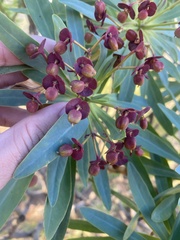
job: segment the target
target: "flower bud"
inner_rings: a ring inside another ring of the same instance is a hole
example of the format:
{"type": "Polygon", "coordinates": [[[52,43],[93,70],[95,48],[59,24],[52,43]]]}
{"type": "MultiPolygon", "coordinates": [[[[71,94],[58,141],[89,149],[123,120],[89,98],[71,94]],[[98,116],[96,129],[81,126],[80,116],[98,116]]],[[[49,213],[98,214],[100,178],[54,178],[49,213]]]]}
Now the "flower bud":
{"type": "Polygon", "coordinates": [[[66,43],[62,42],[64,41],[59,41],[59,43],[58,41],[54,47],[54,51],[59,54],[61,55],[65,53],[67,49],[67,47],[66,43]]]}
{"type": "Polygon", "coordinates": [[[147,18],[148,17],[148,13],[146,9],[142,10],[141,10],[138,15],[138,18],[141,20],[143,20],[147,18]]]}
{"type": "Polygon", "coordinates": [[[136,147],[136,141],[135,137],[129,137],[129,136],[125,138],[124,143],[125,147],[130,150],[134,150],[136,147]]]}
{"type": "Polygon", "coordinates": [[[112,165],[116,164],[118,161],[118,153],[113,151],[111,151],[107,153],[106,156],[106,161],[112,165]]]}
{"type": "Polygon", "coordinates": [[[144,75],[138,74],[136,74],[133,79],[135,85],[142,86],[144,82],[144,75]]]}
{"type": "Polygon", "coordinates": [[[38,48],[35,44],[31,43],[27,45],[25,50],[26,50],[27,55],[30,56],[31,56],[38,51],[38,48]]]}
{"type": "Polygon", "coordinates": [[[94,14],[97,21],[101,21],[103,18],[106,10],[106,6],[104,2],[101,0],[97,0],[95,3],[95,14],[94,14]]]}
{"type": "Polygon", "coordinates": [[[47,65],[46,69],[46,73],[49,75],[53,75],[54,76],[58,75],[59,69],[58,65],[54,63],[51,63],[47,65]]]}
{"type": "Polygon", "coordinates": [[[117,41],[114,37],[110,37],[112,38],[109,38],[108,43],[110,47],[111,50],[116,51],[118,50],[118,45],[117,41]]]}
{"type": "Polygon", "coordinates": [[[174,33],[177,38],[180,38],[180,27],[178,27],[175,31],[174,33]]]}
{"type": "Polygon", "coordinates": [[[73,124],[77,124],[82,118],[82,113],[79,111],[75,109],[71,109],[73,110],[70,110],[68,114],[68,118],[69,122],[73,124]]]}
{"type": "Polygon", "coordinates": [[[133,30],[129,29],[126,33],[126,38],[128,41],[133,42],[137,39],[137,33],[133,30]]]}
{"type": "Polygon", "coordinates": [[[144,152],[143,151],[140,147],[141,146],[137,146],[134,151],[137,156],[142,156],[144,152]]]}
{"type": "Polygon", "coordinates": [[[117,17],[117,18],[119,22],[123,23],[127,20],[128,16],[128,14],[124,11],[121,12],[120,11],[117,17]]]}
{"type": "Polygon", "coordinates": [[[73,151],[73,150],[72,146],[68,144],[66,144],[62,145],[59,149],[59,154],[63,157],[68,157],[72,155],[73,151]]]}
{"type": "Polygon", "coordinates": [[[161,62],[157,60],[158,61],[155,61],[152,63],[152,67],[155,72],[159,72],[163,70],[164,68],[164,64],[161,62]]]}
{"type": "Polygon", "coordinates": [[[148,125],[147,119],[145,118],[141,118],[140,121],[140,126],[143,130],[147,129],[148,125]]]}
{"type": "Polygon", "coordinates": [[[57,91],[56,87],[52,86],[54,87],[49,87],[46,89],[45,96],[47,100],[52,101],[53,101],[57,98],[58,94],[58,89],[57,91]]]}
{"type": "Polygon", "coordinates": [[[116,120],[116,127],[121,130],[125,130],[128,126],[129,122],[129,118],[125,116],[119,116],[116,120]]]}
{"type": "Polygon", "coordinates": [[[100,167],[96,164],[91,164],[89,167],[89,171],[88,169],[89,174],[93,176],[97,176],[100,170],[100,167]]]}
{"type": "Polygon", "coordinates": [[[27,111],[31,113],[33,113],[37,112],[38,108],[39,110],[39,105],[36,101],[32,100],[30,101],[28,101],[26,105],[27,111]]]}
{"type": "Polygon", "coordinates": [[[87,43],[91,43],[94,36],[92,36],[94,35],[88,32],[86,32],[84,38],[84,39],[87,43]]]}
{"type": "Polygon", "coordinates": [[[96,72],[92,65],[89,64],[85,64],[81,71],[82,75],[88,78],[93,78],[96,74],[96,72]]]}
{"type": "Polygon", "coordinates": [[[70,85],[71,85],[71,90],[76,93],[79,93],[83,91],[85,87],[85,85],[83,81],[79,80],[73,80],[70,85]]]}

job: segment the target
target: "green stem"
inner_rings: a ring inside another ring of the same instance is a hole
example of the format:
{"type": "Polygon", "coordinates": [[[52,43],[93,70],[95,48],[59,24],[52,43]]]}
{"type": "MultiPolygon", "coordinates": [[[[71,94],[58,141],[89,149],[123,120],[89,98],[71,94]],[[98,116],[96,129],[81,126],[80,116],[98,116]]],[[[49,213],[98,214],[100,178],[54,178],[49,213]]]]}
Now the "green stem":
{"type": "Polygon", "coordinates": [[[144,27],[152,28],[157,27],[166,26],[178,24],[180,22],[167,22],[169,23],[166,22],[164,23],[157,24],[149,25],[146,26],[146,24],[144,27]]]}
{"type": "Polygon", "coordinates": [[[115,71],[119,69],[126,60],[133,54],[135,53],[132,51],[131,52],[124,57],[124,58],[118,65],[105,75],[104,79],[105,79],[111,76],[115,71]]]}
{"type": "Polygon", "coordinates": [[[104,37],[103,35],[90,49],[90,52],[92,52],[101,41],[104,37]]]}
{"type": "Polygon", "coordinates": [[[75,40],[73,40],[73,43],[80,47],[82,49],[86,52],[88,52],[88,51],[85,47],[75,40]]]}
{"type": "Polygon", "coordinates": [[[111,16],[107,15],[107,19],[108,18],[117,26],[119,30],[122,30],[123,29],[121,25],[112,18],[111,16]]]}
{"type": "Polygon", "coordinates": [[[165,28],[161,27],[163,28],[158,27],[160,28],[156,27],[151,29],[154,30],[160,30],[165,31],[163,30],[171,31],[175,31],[177,29],[175,28],[165,28]]]}

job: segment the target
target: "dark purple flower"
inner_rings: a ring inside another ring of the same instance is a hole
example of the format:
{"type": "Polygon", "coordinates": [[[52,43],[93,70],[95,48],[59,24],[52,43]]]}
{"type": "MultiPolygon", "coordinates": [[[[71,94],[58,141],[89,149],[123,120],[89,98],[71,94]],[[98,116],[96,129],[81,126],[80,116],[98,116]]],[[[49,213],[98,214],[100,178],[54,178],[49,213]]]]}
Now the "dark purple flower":
{"type": "Polygon", "coordinates": [[[93,78],[91,77],[95,76],[96,72],[94,68],[93,69],[93,64],[91,60],[89,58],[85,57],[79,57],[74,65],[74,68],[77,74],[82,77],[85,76],[83,77],[93,78]]]}
{"type": "Polygon", "coordinates": [[[119,8],[124,10],[125,13],[130,14],[128,15],[132,18],[130,19],[134,19],[135,17],[135,12],[133,8],[132,9],[132,4],[128,4],[130,5],[123,3],[119,3],[118,6],[119,8]]]}
{"type": "Polygon", "coordinates": [[[92,32],[98,34],[96,31],[96,30],[98,27],[93,24],[88,18],[86,21],[86,22],[88,29],[92,32]]]}
{"type": "Polygon", "coordinates": [[[43,104],[41,103],[39,98],[40,94],[39,92],[37,93],[35,93],[23,92],[24,96],[25,96],[29,99],[31,100],[26,103],[26,108],[28,112],[33,113],[34,113],[39,110],[39,107],[43,104]]]}
{"type": "Polygon", "coordinates": [[[40,44],[41,45],[37,46],[34,44],[32,44],[32,43],[26,46],[26,51],[29,57],[32,59],[36,58],[38,55],[41,55],[45,58],[44,48],[46,40],[45,38],[40,44]]]}
{"type": "Polygon", "coordinates": [[[59,54],[51,52],[48,56],[47,59],[47,64],[51,64],[52,63],[57,65],[64,70],[65,69],[65,65],[63,61],[61,56],[59,54]]]}
{"type": "Polygon", "coordinates": [[[157,9],[157,7],[155,3],[153,2],[149,2],[151,1],[148,0],[144,1],[139,5],[138,10],[139,13],[138,16],[139,19],[144,20],[148,15],[149,17],[154,15],[157,9]]]}
{"type": "Polygon", "coordinates": [[[97,0],[95,3],[95,10],[94,15],[96,20],[98,21],[102,21],[101,26],[102,26],[106,17],[106,7],[105,3],[101,0],[97,0]]]}
{"type": "Polygon", "coordinates": [[[71,32],[67,29],[69,28],[65,28],[61,30],[59,36],[59,40],[64,42],[66,45],[70,44],[70,51],[72,51],[72,45],[73,41],[71,32]]]}
{"type": "Polygon", "coordinates": [[[71,155],[73,159],[77,161],[81,159],[83,156],[84,152],[83,145],[77,140],[78,139],[72,138],[73,143],[74,141],[73,151],[71,155]]]}
{"type": "Polygon", "coordinates": [[[82,91],[78,94],[83,97],[85,97],[89,96],[93,94],[93,89],[94,91],[97,87],[97,83],[96,79],[92,78],[83,77],[79,80],[83,82],[84,82],[84,87],[83,91],[82,91]]]}
{"type": "Polygon", "coordinates": [[[89,116],[90,109],[89,104],[85,101],[84,101],[80,98],[73,98],[75,99],[71,99],[66,105],[66,112],[67,114],[72,110],[74,109],[80,111],[82,115],[82,118],[81,119],[87,118],[88,114],[89,116]]]}
{"type": "Polygon", "coordinates": [[[39,97],[40,97],[40,93],[38,92],[39,93],[35,93],[23,92],[24,96],[25,96],[29,99],[33,100],[39,103],[40,104],[42,104],[39,97]]]}
{"type": "Polygon", "coordinates": [[[104,45],[105,47],[114,51],[115,51],[122,48],[124,45],[124,44],[123,40],[119,37],[119,33],[118,29],[114,26],[112,26],[114,25],[110,26],[104,35],[104,45]]]}
{"type": "Polygon", "coordinates": [[[152,57],[146,58],[145,60],[145,64],[149,65],[150,69],[152,69],[156,72],[159,72],[163,70],[164,68],[164,64],[157,59],[162,58],[162,56],[154,56],[152,57]]]}
{"type": "Polygon", "coordinates": [[[51,87],[55,86],[59,92],[60,94],[64,94],[65,92],[65,84],[63,80],[57,75],[58,76],[48,75],[44,77],[42,83],[43,87],[46,89],[50,87],[51,87]]]}

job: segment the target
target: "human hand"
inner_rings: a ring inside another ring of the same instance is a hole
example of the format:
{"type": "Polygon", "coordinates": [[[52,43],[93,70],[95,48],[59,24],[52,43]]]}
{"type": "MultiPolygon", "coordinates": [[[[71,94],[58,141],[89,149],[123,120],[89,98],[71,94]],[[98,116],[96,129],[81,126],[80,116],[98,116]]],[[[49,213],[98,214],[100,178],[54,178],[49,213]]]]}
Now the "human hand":
{"type": "MultiPolygon", "coordinates": [[[[26,110],[15,107],[0,106],[0,126],[11,127],[0,135],[0,190],[6,185],[11,178],[14,171],[18,165],[28,153],[39,141],[55,122],[64,112],[65,103],[57,103],[42,109],[37,112],[33,114],[28,113],[26,110]]],[[[0,66],[10,66],[15,65],[22,64],[4,45],[1,41],[0,44],[0,66]]],[[[4,88],[15,84],[15,83],[24,81],[27,79],[22,73],[18,72],[4,75],[0,75],[0,88],[4,88]]],[[[52,50],[53,46],[53,42],[49,40],[44,47],[48,50],[52,50]]]]}

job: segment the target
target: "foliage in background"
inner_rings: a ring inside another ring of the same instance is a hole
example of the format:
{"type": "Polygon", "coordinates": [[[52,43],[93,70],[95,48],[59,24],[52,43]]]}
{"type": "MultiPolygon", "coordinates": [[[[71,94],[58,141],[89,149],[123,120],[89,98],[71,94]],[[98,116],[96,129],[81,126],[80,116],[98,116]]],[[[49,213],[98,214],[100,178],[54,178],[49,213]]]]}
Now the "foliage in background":
{"type": "MultiPolygon", "coordinates": [[[[61,79],[58,89],[60,93],[55,100],[48,102],[66,101],[71,104],[66,109],[67,113],[60,118],[42,139],[29,153],[17,169],[13,178],[4,189],[0,191],[0,227],[2,227],[23,196],[34,173],[38,170],[47,165],[47,185],[48,193],[44,213],[44,227],[46,239],[64,239],[67,227],[92,232],[102,232],[108,235],[107,239],[149,239],[176,240],[180,230],[179,224],[180,214],[177,207],[180,194],[180,186],[176,184],[175,180],[179,180],[180,176],[170,167],[171,163],[180,164],[180,158],[176,148],[171,143],[173,139],[179,147],[178,133],[180,126],[179,112],[180,88],[180,75],[179,56],[180,39],[174,36],[180,20],[179,13],[180,1],[154,0],[157,10],[152,14],[146,15],[150,8],[145,5],[139,10],[139,4],[125,1],[121,4],[116,0],[96,1],[101,5],[94,16],[94,7],[95,1],[65,0],[24,0],[25,8],[15,10],[28,14],[32,19],[39,33],[46,38],[50,38],[58,42],[66,41],[63,46],[68,48],[61,56],[60,62],[61,66],[58,70],[58,75],[61,79]],[[135,211],[135,215],[127,227],[123,222],[109,214],[90,208],[81,208],[81,214],[86,220],[69,220],[73,199],[76,171],[86,187],[89,180],[93,183],[95,190],[108,212],[111,208],[111,194],[135,211]],[[119,174],[121,167],[126,163],[129,186],[134,198],[130,199],[110,188],[109,179],[112,170],[119,174]],[[72,91],[73,87],[73,80],[78,80],[78,84],[83,77],[87,78],[85,83],[90,85],[88,79],[95,79],[96,83],[91,84],[91,94],[76,90],[72,91]],[[136,231],[136,227],[140,219],[146,222],[154,234],[148,235],[136,231]],[[62,149],[57,153],[64,144],[71,151],[62,156],[62,149]],[[89,36],[93,37],[92,41],[84,37],[85,33],[90,32],[89,28],[93,32],[89,36]],[[139,121],[148,119],[147,129],[143,130],[144,126],[139,121]],[[72,149],[79,149],[73,156],[72,149]],[[66,27],[68,31],[59,36],[66,27]],[[66,93],[62,88],[64,83],[66,87],[66,93]],[[136,17],[133,17],[132,8],[134,9],[136,17]],[[139,18],[136,15],[143,10],[139,18]],[[68,50],[72,43],[72,51],[68,50]],[[81,62],[77,68],[77,60],[81,62]],[[137,74],[138,82],[134,81],[137,74]],[[79,151],[82,157],[79,161],[79,151]],[[145,153],[141,154],[141,147],[145,153]],[[87,64],[87,69],[82,68],[87,64]],[[108,159],[107,154],[112,154],[108,159]],[[123,124],[119,124],[120,118],[123,124]],[[155,181],[150,177],[154,176],[155,181]]],[[[1,67],[0,74],[17,71],[21,71],[27,76],[46,89],[39,95],[30,92],[23,94],[23,90],[11,89],[0,89],[0,105],[15,106],[26,105],[29,97],[31,102],[44,105],[48,97],[47,89],[54,86],[51,82],[47,68],[47,54],[38,49],[42,56],[38,56],[32,59],[32,51],[28,56],[26,52],[29,44],[38,44],[29,36],[22,31],[6,16],[0,12],[0,40],[25,64],[11,68],[1,67]]],[[[57,87],[52,91],[57,93],[57,87]]]]}

